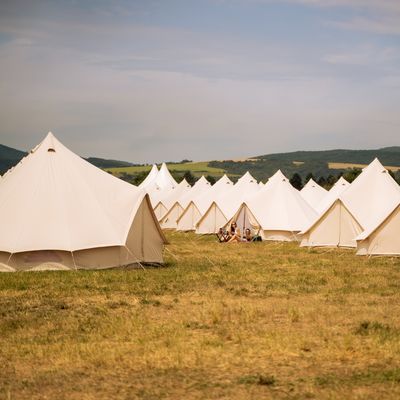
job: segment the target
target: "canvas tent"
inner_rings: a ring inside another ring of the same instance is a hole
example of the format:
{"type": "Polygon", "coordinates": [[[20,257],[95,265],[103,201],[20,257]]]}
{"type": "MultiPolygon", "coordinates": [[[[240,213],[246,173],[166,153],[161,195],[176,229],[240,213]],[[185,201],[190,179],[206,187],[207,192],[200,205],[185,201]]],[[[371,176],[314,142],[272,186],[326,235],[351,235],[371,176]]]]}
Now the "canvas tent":
{"type": "Polygon", "coordinates": [[[73,153],[61,144],[50,132],[44,140],[23,159],[8,175],[0,187],[0,218],[3,228],[0,234],[0,264],[2,270],[61,269],[89,269],[119,267],[141,262],[154,262],[159,263],[163,261],[162,252],[165,239],[152,210],[148,196],[140,189],[114,177],[92,165],[73,153]]]}
{"type": "Polygon", "coordinates": [[[160,221],[160,224],[163,229],[176,229],[177,225],[177,221],[182,214],[184,210],[195,197],[204,192],[210,189],[211,185],[203,175],[189,190],[178,197],[168,211],[160,221]]]}
{"type": "Polygon", "coordinates": [[[199,220],[204,214],[218,194],[225,193],[233,186],[233,182],[224,174],[210,189],[203,192],[199,192],[198,195],[194,196],[177,221],[177,230],[186,231],[196,230],[196,224],[199,220]]]}
{"type": "Polygon", "coordinates": [[[184,178],[177,186],[177,187],[169,191],[162,192],[158,198],[156,197],[154,202],[155,206],[154,207],[154,211],[159,222],[163,217],[179,198],[181,196],[188,191],[191,187],[189,183],[184,178]]]}
{"type": "MultiPolygon", "coordinates": [[[[151,180],[150,178],[145,186],[139,186],[142,188],[149,194],[152,204],[155,205],[157,204],[159,199],[164,196],[169,192],[177,187],[177,183],[170,173],[165,163],[164,162],[155,176],[154,174],[151,180]]],[[[153,169],[151,170],[148,177],[153,174],[153,169]]]]}
{"type": "Polygon", "coordinates": [[[297,190],[291,185],[286,177],[278,171],[269,181],[262,190],[246,199],[235,213],[226,226],[228,226],[234,220],[243,233],[246,228],[251,229],[254,233],[258,233],[265,240],[291,241],[298,240],[298,233],[315,217],[316,213],[310,205],[305,201],[297,190]]]}
{"type": "Polygon", "coordinates": [[[339,179],[334,185],[326,194],[316,207],[316,211],[319,213],[323,212],[332,205],[335,200],[339,198],[342,193],[350,186],[350,183],[346,181],[343,177],[340,177],[339,179]]]}
{"type": "Polygon", "coordinates": [[[156,183],[157,187],[163,190],[168,189],[174,189],[178,185],[177,183],[170,173],[166,165],[166,163],[162,163],[162,164],[155,180],[155,185],[156,183]]]}
{"type": "Polygon", "coordinates": [[[367,230],[374,226],[380,222],[385,211],[394,207],[398,198],[400,191],[399,187],[379,161],[376,159],[365,167],[360,175],[354,180],[352,184],[336,197],[330,197],[330,203],[324,203],[325,208],[320,214],[302,233],[303,234],[301,246],[356,247],[356,238],[362,231],[367,230]]]}
{"type": "Polygon", "coordinates": [[[220,191],[216,194],[208,208],[200,219],[195,224],[197,234],[208,234],[217,233],[219,229],[225,225],[245,199],[249,196],[259,191],[260,187],[255,179],[248,173],[244,175],[244,179],[239,179],[235,185],[228,185],[226,190],[220,191]]]}
{"type": "Polygon", "coordinates": [[[374,226],[364,231],[356,238],[357,242],[357,255],[400,255],[400,197],[396,205],[386,211],[381,221],[374,226]]]}
{"type": "Polygon", "coordinates": [[[158,174],[158,169],[156,164],[153,164],[151,169],[149,173],[143,181],[139,186],[141,188],[145,188],[150,186],[154,184],[158,174]]]}
{"type": "Polygon", "coordinates": [[[328,191],[319,185],[311,178],[303,188],[302,188],[300,192],[303,198],[304,198],[315,210],[326,195],[327,195],[328,191]]]}

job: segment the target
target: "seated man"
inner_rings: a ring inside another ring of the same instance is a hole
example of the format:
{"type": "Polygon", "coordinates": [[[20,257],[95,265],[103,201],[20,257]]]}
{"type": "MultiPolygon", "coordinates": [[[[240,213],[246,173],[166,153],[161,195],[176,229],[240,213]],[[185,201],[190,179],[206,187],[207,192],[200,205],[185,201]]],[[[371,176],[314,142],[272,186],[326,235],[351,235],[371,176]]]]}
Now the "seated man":
{"type": "Polygon", "coordinates": [[[229,232],[222,228],[220,228],[217,234],[216,234],[219,240],[219,242],[227,242],[230,238],[229,232]]]}
{"type": "Polygon", "coordinates": [[[253,237],[251,233],[251,230],[248,228],[246,228],[245,231],[245,233],[243,237],[243,241],[245,242],[249,242],[253,241],[253,237]]]}

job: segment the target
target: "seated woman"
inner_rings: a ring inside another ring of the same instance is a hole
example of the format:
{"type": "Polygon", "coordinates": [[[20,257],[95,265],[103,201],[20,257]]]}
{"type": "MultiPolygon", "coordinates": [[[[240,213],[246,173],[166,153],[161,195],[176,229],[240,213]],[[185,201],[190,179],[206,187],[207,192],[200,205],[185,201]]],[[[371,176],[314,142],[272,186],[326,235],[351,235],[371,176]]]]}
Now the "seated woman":
{"type": "Polygon", "coordinates": [[[231,229],[230,230],[231,236],[229,240],[228,239],[228,243],[239,242],[241,242],[242,241],[240,229],[237,226],[236,222],[233,221],[231,225],[231,229]]]}
{"type": "Polygon", "coordinates": [[[253,237],[251,233],[251,230],[248,228],[246,228],[245,231],[245,233],[243,237],[243,241],[245,242],[249,242],[253,241],[253,237]]]}

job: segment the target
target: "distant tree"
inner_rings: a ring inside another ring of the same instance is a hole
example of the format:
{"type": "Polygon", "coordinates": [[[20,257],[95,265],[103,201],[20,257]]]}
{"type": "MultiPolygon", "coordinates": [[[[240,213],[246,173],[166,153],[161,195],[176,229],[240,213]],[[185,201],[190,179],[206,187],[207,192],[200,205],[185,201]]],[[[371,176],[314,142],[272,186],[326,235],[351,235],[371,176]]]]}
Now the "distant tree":
{"type": "MultiPolygon", "coordinates": [[[[147,176],[149,172],[147,171],[142,171],[144,172],[140,172],[135,175],[132,180],[129,180],[129,175],[127,181],[134,184],[136,186],[141,184],[147,176]]],[[[122,179],[126,180],[123,178],[122,178],[122,179]]]]}
{"type": "Polygon", "coordinates": [[[302,184],[302,180],[301,176],[297,173],[294,173],[291,179],[290,178],[290,183],[291,183],[293,187],[299,190],[301,190],[303,186],[302,184]]]}
{"type": "Polygon", "coordinates": [[[193,161],[188,159],[183,159],[180,163],[190,163],[193,161]]]}
{"type": "Polygon", "coordinates": [[[396,176],[396,180],[399,185],[400,183],[400,169],[398,172],[397,170],[396,176]]]}
{"type": "Polygon", "coordinates": [[[336,183],[337,179],[334,175],[330,174],[332,175],[329,175],[326,181],[327,183],[326,188],[329,189],[336,183]]]}
{"type": "Polygon", "coordinates": [[[325,187],[327,184],[326,179],[322,176],[320,177],[319,178],[317,182],[320,186],[325,187]]]}
{"type": "Polygon", "coordinates": [[[183,176],[184,180],[185,178],[186,180],[189,184],[193,186],[196,181],[196,179],[190,171],[186,171],[183,176]]]}
{"type": "Polygon", "coordinates": [[[357,168],[353,168],[350,170],[345,172],[343,176],[349,183],[352,183],[358,176],[361,172],[361,169],[357,168]]]}
{"type": "Polygon", "coordinates": [[[314,175],[312,173],[308,173],[305,178],[304,183],[304,185],[308,183],[311,179],[315,180],[314,175]]]}
{"type": "Polygon", "coordinates": [[[210,175],[207,175],[206,178],[211,185],[215,184],[216,180],[216,178],[210,175]]]}

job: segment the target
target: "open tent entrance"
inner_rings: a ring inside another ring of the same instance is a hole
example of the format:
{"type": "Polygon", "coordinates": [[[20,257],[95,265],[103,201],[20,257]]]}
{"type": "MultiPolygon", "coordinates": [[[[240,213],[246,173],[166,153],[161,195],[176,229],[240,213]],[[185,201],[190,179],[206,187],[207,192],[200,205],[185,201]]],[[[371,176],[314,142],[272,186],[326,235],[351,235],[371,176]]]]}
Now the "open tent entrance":
{"type": "Polygon", "coordinates": [[[253,235],[258,234],[262,236],[261,227],[257,220],[244,202],[237,212],[229,222],[226,226],[229,230],[230,225],[234,220],[236,223],[238,228],[240,229],[241,235],[243,235],[246,229],[250,229],[253,235]]]}

